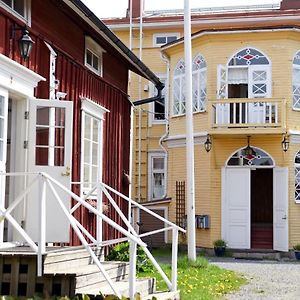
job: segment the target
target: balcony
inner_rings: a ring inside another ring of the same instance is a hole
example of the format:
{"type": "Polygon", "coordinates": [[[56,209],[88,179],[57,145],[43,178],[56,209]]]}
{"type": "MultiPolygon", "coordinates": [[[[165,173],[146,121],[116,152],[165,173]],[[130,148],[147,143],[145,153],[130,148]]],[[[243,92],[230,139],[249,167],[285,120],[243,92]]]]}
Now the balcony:
{"type": "Polygon", "coordinates": [[[280,134],[286,131],[286,99],[262,98],[249,99],[243,98],[232,98],[230,99],[221,99],[217,101],[210,101],[209,106],[212,128],[210,133],[217,134],[243,134],[247,133],[256,134],[280,134]]]}

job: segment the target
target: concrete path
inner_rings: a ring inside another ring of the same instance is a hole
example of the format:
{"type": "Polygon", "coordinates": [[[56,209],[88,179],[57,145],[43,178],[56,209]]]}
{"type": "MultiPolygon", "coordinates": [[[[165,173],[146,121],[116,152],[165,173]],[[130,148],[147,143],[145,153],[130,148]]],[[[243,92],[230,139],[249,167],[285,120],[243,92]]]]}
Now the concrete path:
{"type": "Polygon", "coordinates": [[[242,286],[240,290],[231,294],[226,295],[224,299],[235,300],[257,300],[261,299],[266,300],[296,300],[300,299],[300,262],[287,262],[265,261],[234,259],[230,258],[218,259],[212,258],[214,259],[209,259],[212,263],[222,268],[232,270],[244,275],[248,281],[248,284],[242,286]]]}

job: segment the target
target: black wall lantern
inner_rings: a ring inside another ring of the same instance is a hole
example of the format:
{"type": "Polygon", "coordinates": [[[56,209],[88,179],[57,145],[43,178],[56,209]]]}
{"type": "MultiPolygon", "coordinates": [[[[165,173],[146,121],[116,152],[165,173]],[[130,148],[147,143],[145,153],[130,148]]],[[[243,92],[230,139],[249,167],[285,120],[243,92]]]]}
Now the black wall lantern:
{"type": "Polygon", "coordinates": [[[286,152],[287,152],[287,151],[289,147],[289,141],[286,135],[285,134],[281,143],[283,151],[286,152]]]}
{"type": "Polygon", "coordinates": [[[204,145],[206,152],[210,152],[210,151],[212,147],[212,143],[210,135],[207,135],[207,138],[204,144],[204,145]]]}
{"type": "Polygon", "coordinates": [[[32,47],[34,43],[30,36],[26,26],[22,27],[17,27],[15,24],[12,29],[12,35],[13,39],[15,36],[15,32],[20,30],[21,32],[22,30],[22,35],[19,40],[18,42],[19,46],[20,54],[23,59],[26,60],[29,58],[32,48],[32,47]]]}

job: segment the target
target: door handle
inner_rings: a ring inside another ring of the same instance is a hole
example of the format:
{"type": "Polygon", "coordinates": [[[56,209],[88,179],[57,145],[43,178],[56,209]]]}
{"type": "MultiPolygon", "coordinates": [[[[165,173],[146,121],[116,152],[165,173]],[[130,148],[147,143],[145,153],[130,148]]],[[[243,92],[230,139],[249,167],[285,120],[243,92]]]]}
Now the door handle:
{"type": "Polygon", "coordinates": [[[286,214],[283,218],[282,216],[282,220],[286,220],[287,218],[286,214]]]}
{"type": "Polygon", "coordinates": [[[63,176],[69,177],[70,175],[70,167],[66,167],[66,171],[61,173],[62,177],[63,176]]]}

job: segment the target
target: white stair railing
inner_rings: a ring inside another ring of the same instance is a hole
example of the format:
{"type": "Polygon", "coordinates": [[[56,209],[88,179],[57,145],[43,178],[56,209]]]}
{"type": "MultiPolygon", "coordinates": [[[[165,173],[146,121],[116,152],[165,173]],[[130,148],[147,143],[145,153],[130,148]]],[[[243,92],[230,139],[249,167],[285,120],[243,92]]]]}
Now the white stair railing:
{"type": "MultiPolygon", "coordinates": [[[[170,290],[177,291],[177,265],[178,243],[178,231],[185,232],[185,230],[181,228],[119,192],[103,183],[94,183],[93,188],[88,191],[84,197],[80,197],[62,184],[47,174],[42,172],[40,173],[0,173],[0,176],[35,176],[28,186],[24,189],[8,207],[0,207],[0,222],[3,222],[5,218],[15,229],[37,255],[38,267],[38,276],[42,276],[42,256],[47,253],[46,244],[46,201],[52,201],[56,201],[82,244],[93,260],[116,295],[121,298],[120,293],[111,279],[105,270],[101,262],[95,254],[92,247],[105,246],[128,240],[130,243],[130,263],[129,286],[129,293],[130,299],[134,299],[136,291],[136,258],[137,244],[141,247],[149,258],[166,283],[170,290]],[[39,230],[38,241],[37,245],[33,240],[19,224],[14,218],[11,213],[27,196],[33,189],[35,184],[38,184],[39,195],[39,214],[38,218],[39,230]],[[148,249],[146,244],[140,238],[168,230],[172,230],[172,277],[170,281],[148,249]],[[167,227],[142,234],[138,234],[117,204],[110,193],[114,194],[119,197],[128,202],[129,207],[135,206],[143,210],[164,223],[167,227]],[[98,223],[105,222],[125,236],[124,238],[107,241],[100,240],[99,235],[95,238],[72,214],[81,206],[85,207],[96,216],[98,223]],[[98,206],[102,207],[102,192],[108,199],[128,229],[124,228],[112,220],[102,213],[102,209],[98,210],[91,205],[86,200],[90,197],[95,197],[99,201],[98,206]],[[70,211],[66,208],[59,194],[62,190],[77,202],[70,211]],[[46,191],[48,187],[53,195],[50,200],[46,191]],[[93,243],[88,244],[87,238],[93,243]]],[[[75,184],[83,184],[81,183],[72,183],[75,184]]]]}

